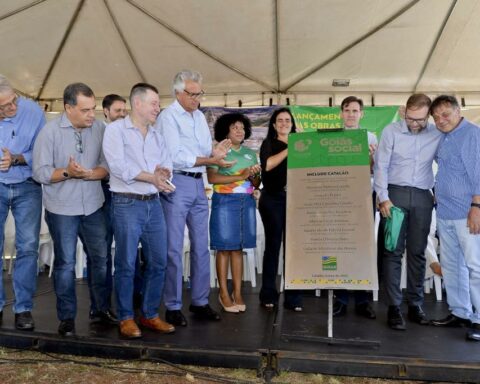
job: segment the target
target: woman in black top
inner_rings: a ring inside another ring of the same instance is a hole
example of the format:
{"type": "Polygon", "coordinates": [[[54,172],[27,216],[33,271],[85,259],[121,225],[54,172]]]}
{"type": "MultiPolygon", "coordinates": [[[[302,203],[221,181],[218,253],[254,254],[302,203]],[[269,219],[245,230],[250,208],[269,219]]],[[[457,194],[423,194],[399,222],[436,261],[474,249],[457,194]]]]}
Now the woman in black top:
{"type": "MultiPolygon", "coordinates": [[[[276,285],[276,279],[278,271],[279,255],[281,244],[285,239],[286,209],[287,156],[288,152],[287,146],[289,133],[297,131],[294,120],[289,108],[280,108],[274,112],[270,120],[267,136],[260,147],[260,157],[262,172],[263,188],[259,203],[259,211],[265,228],[265,250],[263,264],[262,287],[260,293],[260,302],[266,308],[272,308],[278,304],[278,291],[276,285]]],[[[302,311],[302,298],[299,291],[285,290],[284,307],[295,311],[302,311]]]]}

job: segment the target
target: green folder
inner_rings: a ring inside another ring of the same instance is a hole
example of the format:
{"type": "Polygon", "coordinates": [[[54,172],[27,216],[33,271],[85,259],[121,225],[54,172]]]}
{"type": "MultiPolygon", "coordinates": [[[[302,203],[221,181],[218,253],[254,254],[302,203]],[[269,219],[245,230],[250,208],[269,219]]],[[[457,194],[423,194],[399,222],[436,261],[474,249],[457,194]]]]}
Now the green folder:
{"type": "Polygon", "coordinates": [[[390,217],[387,218],[384,229],[385,239],[385,247],[388,251],[392,252],[396,249],[397,245],[398,239],[405,215],[402,209],[394,206],[390,208],[390,217]]]}

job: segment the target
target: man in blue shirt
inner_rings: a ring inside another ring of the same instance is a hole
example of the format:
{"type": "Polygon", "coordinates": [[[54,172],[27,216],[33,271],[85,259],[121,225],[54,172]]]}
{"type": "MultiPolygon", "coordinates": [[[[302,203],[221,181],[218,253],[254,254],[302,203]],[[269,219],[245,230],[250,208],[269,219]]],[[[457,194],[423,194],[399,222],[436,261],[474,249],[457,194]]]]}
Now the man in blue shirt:
{"type": "Polygon", "coordinates": [[[103,144],[103,148],[110,170],[110,188],[112,195],[114,233],[116,238],[115,267],[115,288],[121,336],[129,339],[138,338],[143,335],[134,320],[133,299],[135,268],[138,244],[141,243],[146,263],[143,280],[140,325],[159,333],[171,333],[175,331],[174,326],[160,319],[158,312],[162,297],[166,274],[167,254],[167,229],[158,192],[170,193],[175,189],[169,182],[171,175],[172,161],[163,137],[158,129],[153,126],[160,111],[160,103],[157,89],[150,84],[140,83],[133,86],[130,96],[131,114],[125,118],[117,120],[106,127],[103,144]]]}
{"type": "Polygon", "coordinates": [[[220,320],[220,316],[208,304],[210,285],[210,254],[208,246],[208,222],[209,208],[202,177],[207,165],[229,166],[224,160],[231,144],[227,139],[213,148],[211,134],[204,115],[198,110],[201,98],[204,93],[202,89],[202,76],[197,72],[187,70],[178,73],[174,79],[173,89],[177,99],[159,115],[157,122],[164,136],[173,161],[173,183],[177,188],[172,194],[161,196],[168,226],[168,258],[165,291],[166,320],[175,325],[186,326],[187,322],[181,311],[182,305],[182,260],[185,225],[187,225],[191,242],[191,287],[192,301],[189,309],[198,318],[216,321],[220,320]]]}
{"type": "Polygon", "coordinates": [[[408,316],[411,321],[423,325],[429,324],[423,309],[423,290],[426,262],[424,253],[430,228],[432,212],[434,202],[431,190],[434,182],[432,164],[442,134],[428,120],[431,101],[429,97],[423,94],[414,94],[407,100],[404,120],[390,124],[383,131],[375,157],[374,174],[374,187],[380,204],[379,208],[382,216],[382,228],[386,218],[390,216],[390,208],[394,206],[401,208],[406,214],[400,231],[396,248],[392,252],[384,250],[383,261],[383,277],[388,308],[388,325],[395,330],[405,330],[406,326],[400,307],[402,300],[402,294],[400,286],[402,255],[407,248],[407,284],[408,316]]]}
{"type": "MultiPolygon", "coordinates": [[[[15,234],[16,258],[13,273],[13,287],[15,295],[15,302],[13,308],[15,315],[15,328],[23,330],[33,330],[34,322],[31,313],[33,306],[33,297],[36,287],[39,236],[42,204],[42,195],[41,186],[32,179],[32,153],[33,145],[38,133],[45,123],[45,117],[40,107],[32,101],[18,96],[6,78],[0,74],[0,146],[2,153],[0,164],[0,248],[3,252],[4,240],[4,228],[9,209],[11,210],[15,221],[15,234]]],[[[0,272],[0,320],[5,300],[2,278],[0,272]]],[[[0,260],[0,271],[2,270],[0,260]]]]}
{"type": "Polygon", "coordinates": [[[467,340],[480,341],[480,148],[480,127],[462,118],[459,104],[455,97],[442,94],[433,101],[430,110],[439,131],[446,133],[439,146],[437,157],[438,167],[435,188],[437,203],[437,221],[441,250],[440,258],[448,303],[451,313],[446,318],[432,321],[433,326],[452,326],[471,325],[466,335],[467,340]]]}

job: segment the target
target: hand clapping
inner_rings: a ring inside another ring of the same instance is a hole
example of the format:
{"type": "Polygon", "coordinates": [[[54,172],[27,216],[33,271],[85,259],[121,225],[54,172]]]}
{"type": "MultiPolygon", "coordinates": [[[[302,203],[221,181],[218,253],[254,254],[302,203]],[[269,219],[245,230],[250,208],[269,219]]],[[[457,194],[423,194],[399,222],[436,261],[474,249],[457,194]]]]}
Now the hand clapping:
{"type": "Polygon", "coordinates": [[[161,192],[168,193],[172,192],[176,189],[175,188],[172,184],[167,182],[170,178],[171,177],[171,173],[170,169],[157,165],[154,172],[154,184],[157,189],[161,192]]]}
{"type": "Polygon", "coordinates": [[[70,156],[68,165],[66,169],[68,174],[73,178],[86,179],[90,177],[93,173],[93,169],[87,169],[74,160],[73,156],[70,156]]]}

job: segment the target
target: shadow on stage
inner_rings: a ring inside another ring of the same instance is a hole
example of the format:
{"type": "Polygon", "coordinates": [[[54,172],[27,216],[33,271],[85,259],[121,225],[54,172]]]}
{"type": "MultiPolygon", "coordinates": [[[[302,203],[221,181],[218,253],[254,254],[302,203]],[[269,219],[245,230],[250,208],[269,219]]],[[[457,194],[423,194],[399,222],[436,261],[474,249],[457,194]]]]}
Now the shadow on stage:
{"type": "MultiPolygon", "coordinates": [[[[163,359],[173,363],[238,368],[256,369],[260,375],[267,379],[284,370],[339,375],[375,377],[398,379],[464,382],[479,382],[480,372],[480,343],[465,341],[466,330],[461,328],[438,328],[430,326],[421,326],[407,321],[407,331],[395,331],[388,328],[386,321],[387,308],[382,302],[382,296],[373,306],[377,313],[377,320],[369,320],[355,314],[353,303],[349,306],[347,316],[333,320],[333,337],[344,340],[353,340],[352,344],[320,342],[314,339],[327,337],[328,300],[326,291],[319,297],[307,292],[304,299],[304,311],[300,313],[285,310],[282,306],[269,312],[258,304],[258,288],[251,288],[247,281],[244,285],[244,296],[247,306],[247,312],[238,314],[222,313],[222,322],[204,322],[194,319],[188,312],[189,291],[185,288],[184,312],[189,323],[187,327],[177,327],[175,334],[161,335],[143,329],[143,339],[128,342],[120,338],[116,327],[108,327],[88,321],[89,301],[86,280],[77,280],[78,311],[76,321],[76,337],[60,337],[57,332],[58,323],[55,306],[55,296],[51,279],[43,273],[39,275],[38,286],[33,315],[36,326],[33,332],[17,331],[14,327],[14,318],[11,308],[11,278],[4,272],[4,281],[8,304],[4,308],[2,325],[0,329],[0,345],[12,348],[28,348],[48,352],[126,359],[163,359]],[[373,339],[373,343],[354,342],[373,339]]],[[[433,294],[426,294],[424,310],[430,318],[441,318],[448,314],[446,302],[437,302],[433,294]]],[[[210,301],[213,308],[220,309],[217,301],[218,289],[212,289],[210,301]]],[[[159,313],[164,319],[164,308],[159,313]]],[[[408,310],[404,303],[404,314],[408,310]]]]}

